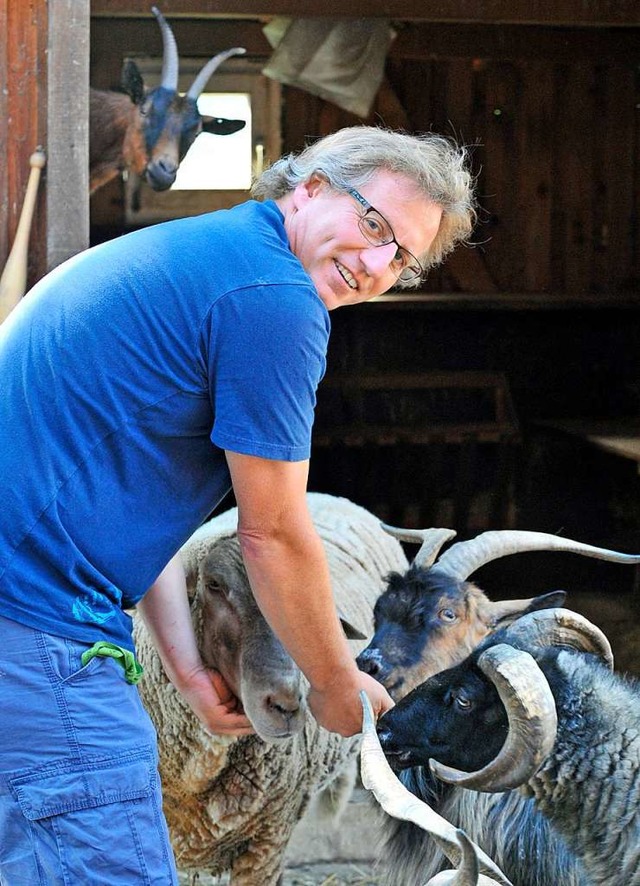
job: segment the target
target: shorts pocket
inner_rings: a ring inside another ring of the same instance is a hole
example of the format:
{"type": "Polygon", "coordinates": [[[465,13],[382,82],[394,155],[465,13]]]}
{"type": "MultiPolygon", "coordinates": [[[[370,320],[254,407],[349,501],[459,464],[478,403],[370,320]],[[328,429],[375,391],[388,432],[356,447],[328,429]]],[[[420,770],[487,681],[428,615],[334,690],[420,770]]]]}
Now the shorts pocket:
{"type": "Polygon", "coordinates": [[[173,886],[177,881],[166,825],[162,814],[159,781],[153,752],[147,748],[121,756],[53,764],[39,770],[14,776],[10,781],[11,789],[25,819],[34,853],[34,869],[38,869],[38,879],[33,882],[50,886],[77,886],[81,883],[99,883],[103,886],[148,884],[173,886]]]}

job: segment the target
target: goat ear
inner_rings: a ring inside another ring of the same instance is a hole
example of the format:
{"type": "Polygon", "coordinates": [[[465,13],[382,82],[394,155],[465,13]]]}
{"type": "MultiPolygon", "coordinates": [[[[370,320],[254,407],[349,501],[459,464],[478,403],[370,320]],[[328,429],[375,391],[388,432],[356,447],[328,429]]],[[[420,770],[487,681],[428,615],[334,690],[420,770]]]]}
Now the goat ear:
{"type": "Polygon", "coordinates": [[[502,626],[511,623],[525,614],[534,611],[562,606],[566,596],[565,591],[555,591],[531,598],[490,602],[487,605],[489,620],[493,626],[502,626]]]}
{"type": "Polygon", "coordinates": [[[550,592],[534,597],[531,601],[529,606],[525,612],[530,612],[545,609],[563,607],[567,596],[566,592],[561,590],[550,592]]]}
{"type": "Polygon", "coordinates": [[[144,85],[142,76],[135,62],[131,59],[126,59],[123,66],[121,77],[121,85],[123,89],[130,97],[135,104],[140,104],[145,96],[144,85]]]}
{"type": "Polygon", "coordinates": [[[348,639],[359,640],[367,639],[367,635],[363,633],[351,623],[342,615],[338,613],[345,637],[348,639]]]}
{"type": "Polygon", "coordinates": [[[246,121],[238,120],[232,120],[221,118],[206,116],[202,116],[202,131],[218,135],[226,135],[233,134],[243,129],[246,125],[246,121]]]}

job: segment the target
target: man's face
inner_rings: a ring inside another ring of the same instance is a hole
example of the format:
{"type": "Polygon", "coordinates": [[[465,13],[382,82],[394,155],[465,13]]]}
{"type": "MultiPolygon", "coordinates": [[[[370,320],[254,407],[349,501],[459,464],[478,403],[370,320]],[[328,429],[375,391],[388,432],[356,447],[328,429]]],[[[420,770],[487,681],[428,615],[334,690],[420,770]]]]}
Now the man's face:
{"type": "MultiPolygon", "coordinates": [[[[321,298],[328,310],[365,301],[386,292],[398,279],[389,266],[399,248],[395,242],[376,247],[365,239],[358,224],[365,211],[355,198],[347,193],[333,189],[322,179],[315,177],[297,186],[293,195],[295,210],[287,227],[291,247],[312,279],[321,298]]],[[[415,185],[406,177],[381,170],[367,183],[358,189],[363,198],[386,218],[398,243],[417,257],[428,249],[437,234],[442,214],[441,208],[421,195],[417,197],[415,185]]]]}

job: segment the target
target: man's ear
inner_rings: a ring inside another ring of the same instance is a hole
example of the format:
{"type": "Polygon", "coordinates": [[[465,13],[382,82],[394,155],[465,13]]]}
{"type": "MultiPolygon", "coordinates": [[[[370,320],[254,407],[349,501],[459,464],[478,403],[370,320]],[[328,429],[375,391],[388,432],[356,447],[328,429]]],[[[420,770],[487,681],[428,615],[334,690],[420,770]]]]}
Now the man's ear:
{"type": "Polygon", "coordinates": [[[315,173],[306,180],[298,184],[293,192],[294,206],[299,210],[303,208],[311,199],[327,187],[327,180],[315,173]]]}

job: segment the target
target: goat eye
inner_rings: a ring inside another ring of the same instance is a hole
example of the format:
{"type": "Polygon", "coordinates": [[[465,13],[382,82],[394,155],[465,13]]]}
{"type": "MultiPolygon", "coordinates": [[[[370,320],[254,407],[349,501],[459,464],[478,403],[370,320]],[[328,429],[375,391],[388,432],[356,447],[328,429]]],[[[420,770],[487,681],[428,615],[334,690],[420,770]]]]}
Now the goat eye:
{"type": "Polygon", "coordinates": [[[444,608],[439,611],[438,615],[441,620],[447,622],[453,622],[457,620],[457,615],[453,609],[449,608],[444,608]]]}
{"type": "Polygon", "coordinates": [[[471,702],[466,696],[462,695],[456,695],[454,699],[456,705],[460,710],[466,711],[471,708],[471,702]]]}

